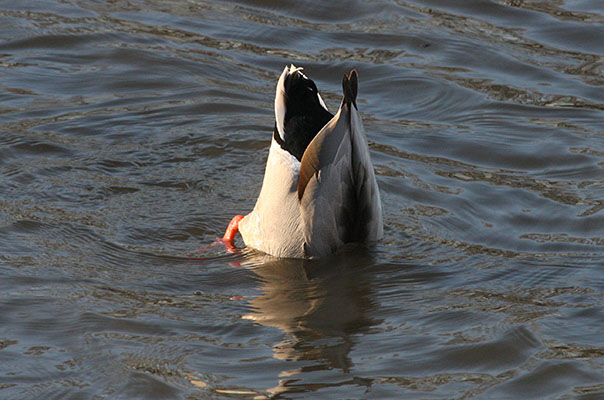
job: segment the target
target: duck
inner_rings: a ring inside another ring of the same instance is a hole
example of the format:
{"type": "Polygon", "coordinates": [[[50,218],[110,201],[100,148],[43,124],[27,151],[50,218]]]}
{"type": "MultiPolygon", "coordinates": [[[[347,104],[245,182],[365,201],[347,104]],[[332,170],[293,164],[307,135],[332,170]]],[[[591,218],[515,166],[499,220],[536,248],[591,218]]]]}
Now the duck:
{"type": "Polygon", "coordinates": [[[347,243],[373,243],[383,238],[383,220],[381,199],[362,121],[357,108],[358,74],[354,69],[342,79],[343,97],[336,115],[330,113],[314,82],[304,74],[303,69],[292,64],[285,67],[277,83],[274,105],[275,123],[261,189],[253,210],[246,215],[236,215],[229,224],[222,240],[227,247],[233,248],[236,235],[240,233],[246,246],[279,258],[316,259],[324,257],[336,252],[347,243]]]}

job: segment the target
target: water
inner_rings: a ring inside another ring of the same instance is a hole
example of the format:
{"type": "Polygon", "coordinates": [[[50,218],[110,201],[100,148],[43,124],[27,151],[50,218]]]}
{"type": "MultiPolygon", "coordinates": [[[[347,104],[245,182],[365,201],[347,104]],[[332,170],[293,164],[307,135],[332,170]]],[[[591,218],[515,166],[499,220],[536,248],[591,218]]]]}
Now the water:
{"type": "Polygon", "coordinates": [[[289,2],[126,1],[50,0],[0,3],[0,398],[5,399],[301,399],[604,399],[604,13],[598,0],[493,1],[289,2]],[[360,73],[359,107],[365,123],[385,209],[385,239],[374,248],[348,248],[336,256],[315,262],[271,259],[249,250],[229,254],[219,246],[209,247],[233,215],[250,211],[259,191],[272,128],[274,86],[283,67],[293,61],[315,80],[331,110],[338,108],[342,75],[355,67],[360,73]]]}

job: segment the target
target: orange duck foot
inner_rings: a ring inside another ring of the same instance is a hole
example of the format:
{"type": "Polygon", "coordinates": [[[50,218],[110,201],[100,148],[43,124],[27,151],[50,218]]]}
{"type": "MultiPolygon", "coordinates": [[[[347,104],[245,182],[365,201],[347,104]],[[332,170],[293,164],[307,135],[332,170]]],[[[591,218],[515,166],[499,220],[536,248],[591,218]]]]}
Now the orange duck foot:
{"type": "Polygon", "coordinates": [[[222,239],[222,243],[229,249],[234,249],[234,239],[236,235],[239,231],[239,222],[245,217],[242,215],[235,215],[232,219],[229,224],[222,239]]]}

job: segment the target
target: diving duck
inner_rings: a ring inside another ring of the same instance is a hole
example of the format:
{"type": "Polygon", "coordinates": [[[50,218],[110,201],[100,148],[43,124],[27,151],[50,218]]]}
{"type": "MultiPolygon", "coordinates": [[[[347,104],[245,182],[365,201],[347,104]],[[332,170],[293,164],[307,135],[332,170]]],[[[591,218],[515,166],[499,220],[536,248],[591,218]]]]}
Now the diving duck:
{"type": "Polygon", "coordinates": [[[277,83],[275,102],[275,124],[261,191],[252,212],[245,216],[239,215],[233,218],[223,238],[225,244],[232,246],[236,233],[240,231],[245,245],[277,257],[290,258],[320,258],[335,252],[347,242],[365,243],[379,241],[383,236],[382,208],[379,191],[370,157],[368,145],[356,102],[358,87],[358,73],[354,70],[343,78],[343,99],[335,116],[329,112],[314,82],[303,73],[301,68],[291,65],[284,69],[277,83]]]}

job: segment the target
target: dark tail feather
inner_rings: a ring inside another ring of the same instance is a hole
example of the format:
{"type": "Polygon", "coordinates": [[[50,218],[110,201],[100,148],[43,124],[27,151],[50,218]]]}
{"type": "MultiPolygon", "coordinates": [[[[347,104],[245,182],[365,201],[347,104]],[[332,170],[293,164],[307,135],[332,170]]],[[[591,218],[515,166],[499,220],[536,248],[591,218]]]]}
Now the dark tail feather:
{"type": "Polygon", "coordinates": [[[357,71],[353,69],[348,76],[344,75],[342,83],[343,87],[344,98],[344,102],[348,104],[352,103],[357,109],[356,100],[357,95],[358,91],[358,76],[357,71]]]}

